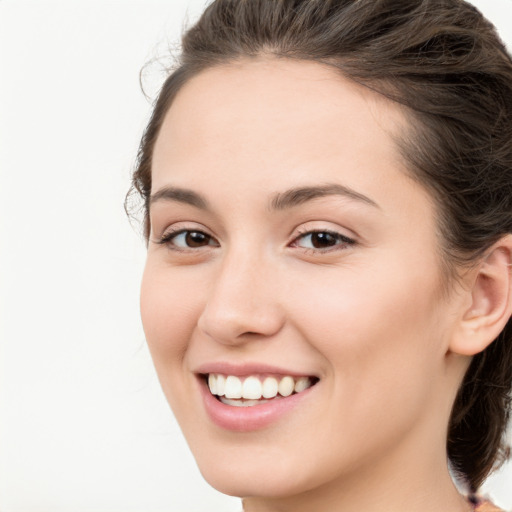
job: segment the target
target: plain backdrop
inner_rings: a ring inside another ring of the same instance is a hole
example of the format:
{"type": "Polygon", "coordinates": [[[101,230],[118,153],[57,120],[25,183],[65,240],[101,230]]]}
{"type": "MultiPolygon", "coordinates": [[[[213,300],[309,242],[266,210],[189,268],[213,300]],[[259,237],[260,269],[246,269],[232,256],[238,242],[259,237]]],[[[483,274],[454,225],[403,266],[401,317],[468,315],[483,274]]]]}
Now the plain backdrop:
{"type": "MultiPolygon", "coordinates": [[[[153,61],[146,74],[147,91],[153,95],[163,76],[158,58],[178,41],[185,19],[195,20],[206,0],[31,1],[0,0],[0,494],[0,512],[234,512],[240,510],[239,500],[218,494],[202,480],[160,389],[146,348],[138,310],[138,292],[145,251],[143,241],[128,221],[122,208],[139,140],[150,110],[150,103],[141,92],[138,73],[146,62],[153,61]]],[[[473,2],[495,23],[512,48],[512,0],[481,0],[473,2]]],[[[512,510],[512,464],[491,479],[486,487],[500,505],[512,510]]]]}

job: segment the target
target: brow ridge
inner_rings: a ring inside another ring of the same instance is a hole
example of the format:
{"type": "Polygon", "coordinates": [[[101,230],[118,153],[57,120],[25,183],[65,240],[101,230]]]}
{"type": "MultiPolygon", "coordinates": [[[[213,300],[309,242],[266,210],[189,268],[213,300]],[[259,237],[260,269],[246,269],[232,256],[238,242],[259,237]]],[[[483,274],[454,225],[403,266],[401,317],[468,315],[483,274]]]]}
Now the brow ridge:
{"type": "MultiPolygon", "coordinates": [[[[289,209],[315,199],[333,195],[338,195],[346,198],[364,203],[375,207],[380,208],[378,204],[370,198],[365,195],[358,192],[349,187],[339,184],[324,184],[326,185],[297,187],[275,194],[270,203],[270,209],[279,211],[289,209]]],[[[203,210],[210,210],[207,200],[202,196],[193,190],[170,186],[165,186],[150,196],[149,204],[153,204],[160,201],[174,201],[184,203],[203,210]]]]}
{"type": "Polygon", "coordinates": [[[208,203],[204,197],[192,190],[176,187],[167,186],[160,189],[150,196],[149,204],[153,204],[162,200],[169,201],[174,201],[187,204],[203,210],[208,210],[209,208],[208,203]]]}
{"type": "Polygon", "coordinates": [[[365,195],[358,192],[349,187],[339,184],[324,184],[326,185],[314,186],[297,187],[275,195],[270,204],[271,209],[276,210],[285,210],[299,205],[314,199],[334,195],[339,195],[349,199],[365,203],[374,207],[380,208],[378,204],[370,198],[365,195]]]}

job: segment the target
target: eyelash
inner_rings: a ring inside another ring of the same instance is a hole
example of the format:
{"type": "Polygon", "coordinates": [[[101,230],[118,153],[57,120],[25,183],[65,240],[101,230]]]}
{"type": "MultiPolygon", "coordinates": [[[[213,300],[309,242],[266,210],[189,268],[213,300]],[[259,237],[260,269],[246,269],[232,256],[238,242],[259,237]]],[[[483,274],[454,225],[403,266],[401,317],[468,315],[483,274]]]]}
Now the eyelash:
{"type": "MultiPolygon", "coordinates": [[[[178,230],[166,232],[156,243],[160,245],[166,245],[170,249],[174,251],[183,252],[194,251],[206,247],[214,247],[219,245],[212,236],[199,229],[176,229],[178,230]],[[193,247],[179,247],[172,243],[175,238],[184,233],[195,233],[206,236],[209,241],[214,240],[216,244],[193,247]]],[[[316,234],[327,235],[333,237],[335,241],[335,245],[329,246],[325,248],[302,248],[306,253],[317,253],[324,254],[333,251],[346,249],[348,246],[352,246],[356,244],[355,240],[345,236],[335,231],[324,229],[311,229],[300,232],[288,246],[301,248],[298,244],[298,241],[305,238],[316,234]]]]}
{"type": "MultiPolygon", "coordinates": [[[[199,229],[177,229],[165,233],[156,243],[160,245],[165,245],[169,247],[169,249],[180,252],[193,251],[196,249],[193,247],[189,247],[185,248],[177,246],[172,243],[173,239],[184,233],[195,233],[206,236],[209,241],[214,239],[212,236],[199,229]]],[[[199,247],[208,247],[209,245],[204,246],[199,247]]]]}
{"type": "Polygon", "coordinates": [[[338,232],[327,229],[308,229],[310,230],[299,231],[299,233],[290,244],[293,248],[298,246],[297,242],[301,239],[317,234],[328,235],[334,238],[337,243],[334,245],[324,248],[302,248],[309,253],[322,253],[324,254],[332,251],[343,250],[350,246],[356,245],[356,241],[338,232]]]}

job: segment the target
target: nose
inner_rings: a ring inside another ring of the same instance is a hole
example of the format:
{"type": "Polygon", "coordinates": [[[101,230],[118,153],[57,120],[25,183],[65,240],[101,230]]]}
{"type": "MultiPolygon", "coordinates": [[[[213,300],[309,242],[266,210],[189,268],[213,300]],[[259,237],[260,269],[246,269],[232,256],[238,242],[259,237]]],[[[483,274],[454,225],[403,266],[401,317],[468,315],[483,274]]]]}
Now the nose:
{"type": "Polygon", "coordinates": [[[226,345],[238,345],[252,340],[268,338],[278,333],[284,325],[284,313],[279,300],[277,270],[268,261],[265,265],[264,259],[249,255],[246,250],[244,254],[233,254],[223,260],[215,270],[206,304],[198,320],[198,328],[211,338],[226,345]]]}

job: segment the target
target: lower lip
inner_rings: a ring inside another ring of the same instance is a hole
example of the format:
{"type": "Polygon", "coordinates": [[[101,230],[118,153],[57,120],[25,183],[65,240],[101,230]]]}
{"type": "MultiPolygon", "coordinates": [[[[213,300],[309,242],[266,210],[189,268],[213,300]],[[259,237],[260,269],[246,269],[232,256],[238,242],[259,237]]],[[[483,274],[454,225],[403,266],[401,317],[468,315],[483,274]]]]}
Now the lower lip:
{"type": "Polygon", "coordinates": [[[205,381],[203,377],[200,380],[200,387],[206,411],[209,417],[214,424],[224,429],[239,432],[247,432],[262,429],[277,421],[283,416],[296,407],[306,398],[317,384],[299,393],[291,395],[288,397],[273,400],[263,404],[246,407],[231,406],[223,403],[211,394],[205,381]]]}

